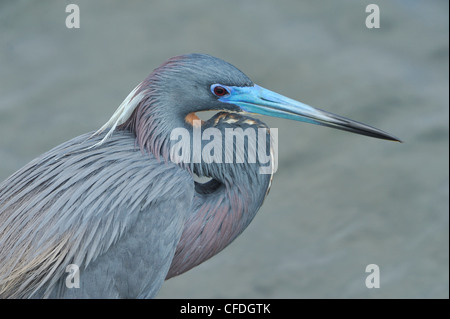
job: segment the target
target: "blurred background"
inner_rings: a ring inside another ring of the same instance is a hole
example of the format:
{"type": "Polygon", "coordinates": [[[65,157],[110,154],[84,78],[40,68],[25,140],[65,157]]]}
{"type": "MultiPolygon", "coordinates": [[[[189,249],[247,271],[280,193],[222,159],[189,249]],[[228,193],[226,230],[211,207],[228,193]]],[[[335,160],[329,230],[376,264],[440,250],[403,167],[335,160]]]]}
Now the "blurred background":
{"type": "Polygon", "coordinates": [[[263,118],[266,123],[279,129],[279,165],[269,197],[249,228],[223,252],[189,272],[165,282],[158,298],[449,298],[449,108],[448,1],[393,0],[389,1],[261,1],[123,1],[101,0],[46,1],[2,0],[0,4],[0,181],[40,154],[73,137],[99,128],[134,87],[170,56],[193,52],[209,53],[236,65],[257,84],[303,102],[385,130],[403,140],[403,145],[297,122],[263,118]],[[78,4],[81,16],[79,29],[66,29],[66,4],[78,4]],[[366,5],[376,3],[380,10],[380,29],[366,29],[366,5]],[[367,264],[377,264],[380,269],[380,289],[368,289],[365,284],[367,264]]]}

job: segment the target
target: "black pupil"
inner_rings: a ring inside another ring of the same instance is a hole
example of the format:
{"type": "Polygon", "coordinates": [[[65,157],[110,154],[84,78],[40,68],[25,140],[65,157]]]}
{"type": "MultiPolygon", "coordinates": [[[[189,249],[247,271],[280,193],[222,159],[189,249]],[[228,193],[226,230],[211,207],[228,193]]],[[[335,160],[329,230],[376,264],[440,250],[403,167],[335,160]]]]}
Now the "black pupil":
{"type": "Polygon", "coordinates": [[[222,87],[218,86],[214,88],[214,93],[218,96],[222,96],[226,94],[226,90],[222,87]]]}

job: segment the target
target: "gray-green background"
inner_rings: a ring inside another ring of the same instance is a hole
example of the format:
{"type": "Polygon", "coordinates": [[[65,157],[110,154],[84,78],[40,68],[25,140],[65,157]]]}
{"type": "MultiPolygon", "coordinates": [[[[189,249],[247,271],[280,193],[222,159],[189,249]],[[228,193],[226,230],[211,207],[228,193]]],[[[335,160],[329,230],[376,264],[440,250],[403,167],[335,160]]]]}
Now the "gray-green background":
{"type": "Polygon", "coordinates": [[[158,297],[173,298],[414,298],[449,297],[449,196],[448,163],[449,157],[448,32],[448,1],[293,1],[105,1],[3,1],[0,5],[0,180],[4,179],[32,159],[63,141],[101,126],[132,89],[166,58],[183,53],[200,52],[215,55],[236,65],[260,85],[306,103],[383,129],[403,139],[405,144],[384,141],[296,122],[264,118],[270,126],[279,128],[279,165],[269,197],[249,228],[223,252],[196,268],[165,283],[158,297]],[[365,6],[370,3],[378,3],[381,13],[381,29],[367,29],[365,6]],[[81,11],[81,29],[67,29],[65,6],[70,3],[78,4],[81,11]],[[381,285],[379,289],[367,289],[365,267],[373,262],[381,268],[381,285]]]}

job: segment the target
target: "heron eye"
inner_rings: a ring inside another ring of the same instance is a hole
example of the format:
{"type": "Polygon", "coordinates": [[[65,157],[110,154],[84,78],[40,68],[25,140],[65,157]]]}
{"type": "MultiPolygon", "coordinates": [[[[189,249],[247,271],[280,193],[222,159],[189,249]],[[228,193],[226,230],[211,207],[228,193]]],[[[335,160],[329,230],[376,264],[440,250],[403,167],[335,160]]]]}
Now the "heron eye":
{"type": "Polygon", "coordinates": [[[220,97],[229,94],[228,90],[225,88],[219,85],[216,85],[212,87],[212,90],[215,95],[220,97]]]}

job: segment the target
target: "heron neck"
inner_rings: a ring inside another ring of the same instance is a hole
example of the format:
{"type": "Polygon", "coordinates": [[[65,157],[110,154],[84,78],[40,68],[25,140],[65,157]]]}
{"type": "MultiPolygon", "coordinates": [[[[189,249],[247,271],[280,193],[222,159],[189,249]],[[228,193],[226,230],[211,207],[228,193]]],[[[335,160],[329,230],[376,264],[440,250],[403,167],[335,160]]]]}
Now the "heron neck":
{"type": "Polygon", "coordinates": [[[202,193],[196,192],[193,203],[193,209],[188,217],[168,274],[166,279],[183,273],[200,264],[218,253],[231,243],[236,237],[242,233],[254,218],[265,197],[266,192],[270,182],[270,175],[261,175],[251,171],[247,171],[248,174],[230,183],[226,180],[222,180],[215,190],[211,193],[202,193]],[[252,185],[258,185],[258,189],[252,189],[252,185]]]}

